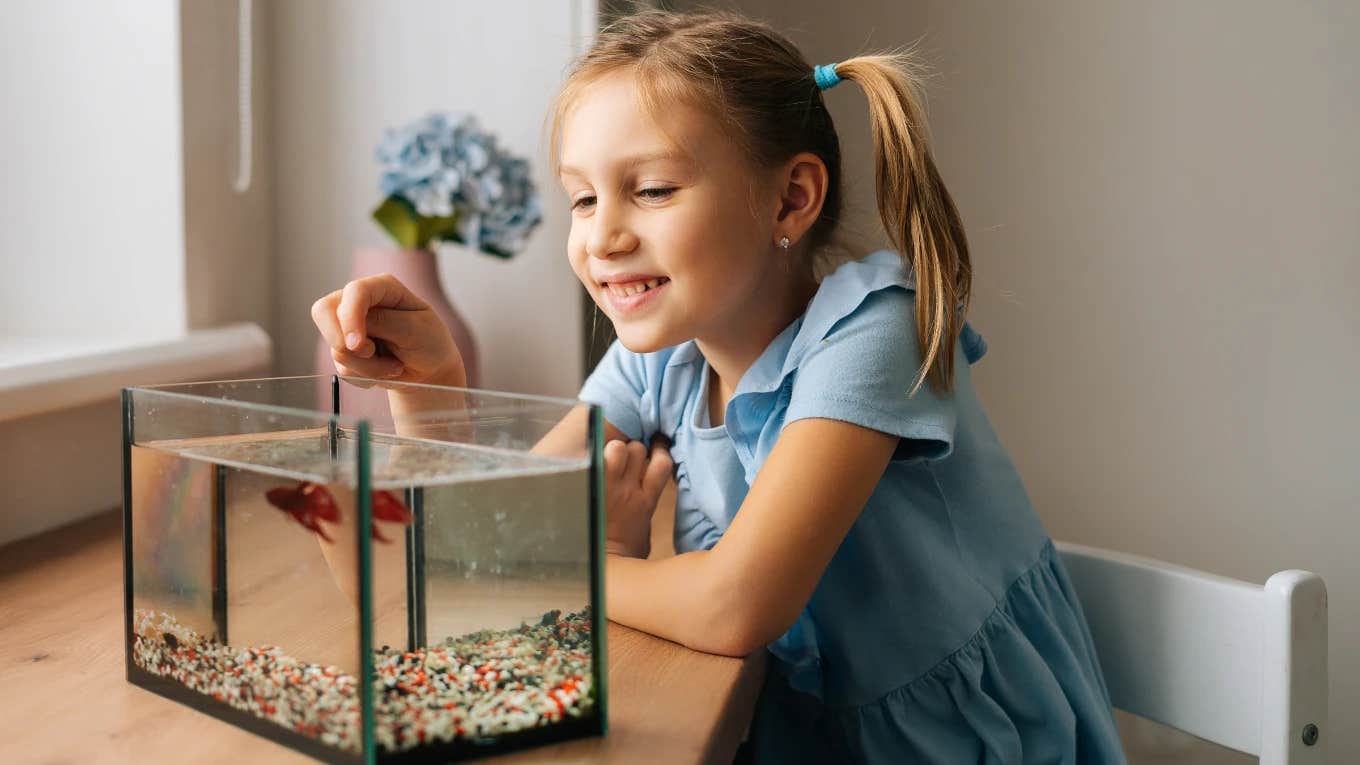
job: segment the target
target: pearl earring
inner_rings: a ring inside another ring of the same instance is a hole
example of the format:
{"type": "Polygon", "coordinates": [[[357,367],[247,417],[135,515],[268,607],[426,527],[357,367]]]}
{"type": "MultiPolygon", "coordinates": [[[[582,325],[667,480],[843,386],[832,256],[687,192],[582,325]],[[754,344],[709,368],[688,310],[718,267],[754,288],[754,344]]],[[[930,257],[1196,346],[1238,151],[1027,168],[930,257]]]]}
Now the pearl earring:
{"type": "Polygon", "coordinates": [[[790,245],[790,239],[786,236],[782,236],[779,241],[779,248],[787,250],[790,245]]]}

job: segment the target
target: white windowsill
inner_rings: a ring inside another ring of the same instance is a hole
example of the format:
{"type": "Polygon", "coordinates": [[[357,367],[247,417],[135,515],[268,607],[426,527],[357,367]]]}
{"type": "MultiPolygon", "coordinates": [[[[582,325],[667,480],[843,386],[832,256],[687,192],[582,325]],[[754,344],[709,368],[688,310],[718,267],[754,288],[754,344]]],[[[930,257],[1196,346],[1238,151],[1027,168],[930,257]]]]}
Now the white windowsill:
{"type": "Polygon", "coordinates": [[[121,388],[136,385],[219,379],[268,366],[273,346],[267,334],[257,325],[245,323],[207,330],[194,331],[180,337],[157,341],[83,340],[24,337],[0,338],[0,421],[9,420],[89,404],[116,396],[121,388]]]}

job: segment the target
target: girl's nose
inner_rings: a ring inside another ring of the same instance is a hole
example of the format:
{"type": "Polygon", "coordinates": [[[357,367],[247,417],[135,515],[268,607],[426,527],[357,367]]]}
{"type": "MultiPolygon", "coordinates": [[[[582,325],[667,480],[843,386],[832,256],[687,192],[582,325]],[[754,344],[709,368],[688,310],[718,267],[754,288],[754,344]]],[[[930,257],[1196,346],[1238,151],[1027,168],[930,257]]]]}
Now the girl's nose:
{"type": "Polygon", "coordinates": [[[600,259],[605,259],[630,252],[637,247],[637,237],[624,223],[620,216],[607,210],[601,205],[593,216],[592,229],[586,243],[586,251],[589,256],[600,259]]]}

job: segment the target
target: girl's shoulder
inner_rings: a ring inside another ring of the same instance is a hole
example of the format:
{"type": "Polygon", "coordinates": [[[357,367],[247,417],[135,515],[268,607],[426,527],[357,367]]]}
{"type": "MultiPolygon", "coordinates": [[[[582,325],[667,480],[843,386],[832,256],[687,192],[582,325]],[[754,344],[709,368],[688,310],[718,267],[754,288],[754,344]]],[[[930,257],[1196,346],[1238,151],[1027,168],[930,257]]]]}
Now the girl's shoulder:
{"type": "MultiPolygon", "coordinates": [[[[917,355],[914,276],[897,253],[890,250],[878,250],[859,260],[845,262],[823,279],[804,316],[803,322],[789,349],[785,362],[785,373],[791,373],[808,360],[809,356],[827,352],[825,346],[849,341],[857,350],[896,349],[897,354],[917,355]]],[[[977,361],[985,353],[986,345],[981,336],[965,321],[959,343],[969,364],[977,361]]]]}
{"type": "MultiPolygon", "coordinates": [[[[839,420],[898,436],[900,441],[893,460],[940,460],[952,455],[961,407],[972,406],[973,395],[957,395],[970,384],[967,373],[957,376],[953,390],[944,393],[927,384],[912,392],[922,363],[915,316],[915,284],[896,252],[884,250],[843,265],[824,279],[785,358],[782,390],[787,390],[787,408],[782,414],[782,426],[805,417],[839,420]]],[[[965,322],[957,349],[956,370],[979,359],[986,348],[980,336],[965,322]]]]}

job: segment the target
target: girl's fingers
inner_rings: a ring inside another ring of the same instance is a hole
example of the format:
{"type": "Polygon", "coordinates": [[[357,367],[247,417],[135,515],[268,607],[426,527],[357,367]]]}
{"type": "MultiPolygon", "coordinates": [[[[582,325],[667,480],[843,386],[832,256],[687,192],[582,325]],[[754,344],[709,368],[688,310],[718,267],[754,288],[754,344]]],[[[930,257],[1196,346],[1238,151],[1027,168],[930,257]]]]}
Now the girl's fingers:
{"type": "MultiPolygon", "coordinates": [[[[343,334],[337,315],[338,307],[342,297],[342,290],[337,290],[318,300],[312,305],[311,316],[326,342],[334,350],[341,351],[346,350],[343,334]]],[[[353,353],[362,358],[371,357],[377,348],[371,340],[364,339],[353,353]]]]}
{"type": "Polygon", "coordinates": [[[418,318],[421,314],[410,310],[383,308],[374,308],[369,310],[366,319],[367,331],[370,338],[380,338],[392,349],[410,349],[423,346],[429,347],[429,325],[418,318]]]}
{"type": "Polygon", "coordinates": [[[339,363],[334,364],[337,374],[343,377],[352,378],[346,381],[346,385],[352,385],[361,389],[367,390],[373,387],[374,383],[368,383],[358,380],[363,376],[339,363]]]}
{"type": "Polygon", "coordinates": [[[315,301],[311,308],[311,318],[328,345],[333,349],[338,350],[343,348],[343,334],[336,313],[342,292],[338,290],[315,301]]]}
{"type": "Polygon", "coordinates": [[[381,379],[390,379],[401,375],[404,371],[404,365],[397,359],[385,356],[366,358],[347,351],[339,351],[332,349],[332,357],[338,369],[342,366],[349,370],[348,375],[381,379]]]}
{"type": "Polygon", "coordinates": [[[621,440],[611,440],[605,444],[603,451],[606,479],[612,482],[617,482],[623,477],[628,461],[626,443],[621,440]]]}
{"type": "Polygon", "coordinates": [[[341,291],[341,297],[336,309],[336,313],[340,326],[343,347],[351,351],[361,351],[368,337],[367,318],[369,310],[376,307],[415,310],[427,308],[426,304],[414,295],[398,280],[390,274],[382,274],[351,281],[341,291]]]}
{"type": "Polygon", "coordinates": [[[605,471],[607,479],[613,483],[621,482],[625,486],[639,486],[645,496],[656,501],[673,471],[673,462],[669,450],[669,440],[662,436],[657,436],[653,440],[650,450],[640,441],[610,440],[604,446],[605,471]]]}
{"type": "Polygon", "coordinates": [[[643,488],[647,496],[655,498],[659,497],[667,481],[671,476],[673,468],[673,461],[668,450],[669,440],[663,436],[657,435],[653,440],[642,481],[643,488]]]}
{"type": "Polygon", "coordinates": [[[347,384],[366,390],[372,387],[372,383],[366,383],[356,380],[362,377],[358,372],[347,367],[337,362],[334,364],[337,374],[343,377],[352,378],[346,382],[347,384]]]}
{"type": "Polygon", "coordinates": [[[628,463],[624,478],[629,486],[641,485],[643,472],[646,466],[647,450],[646,445],[641,441],[630,441],[627,445],[628,463]]]}

